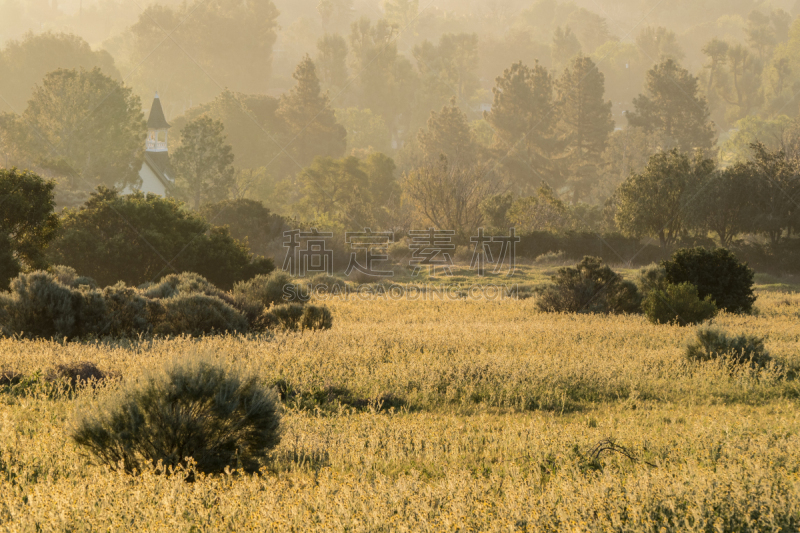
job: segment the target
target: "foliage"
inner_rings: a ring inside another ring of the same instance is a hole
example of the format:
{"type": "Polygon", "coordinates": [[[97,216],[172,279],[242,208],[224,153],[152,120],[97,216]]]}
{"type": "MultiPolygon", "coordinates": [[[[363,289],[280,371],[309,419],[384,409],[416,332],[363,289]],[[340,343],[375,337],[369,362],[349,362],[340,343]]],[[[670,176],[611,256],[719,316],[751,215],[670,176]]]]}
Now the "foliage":
{"type": "Polygon", "coordinates": [[[574,267],[560,268],[557,274],[550,277],[553,283],[542,290],[537,298],[536,305],[539,310],[545,312],[586,313],[610,313],[617,314],[638,312],[641,298],[635,285],[629,281],[625,281],[598,258],[587,256],[574,267]]]}
{"type": "Polygon", "coordinates": [[[382,117],[373,113],[371,110],[354,107],[347,108],[335,110],[336,121],[346,129],[347,135],[346,139],[347,143],[346,154],[351,155],[358,152],[368,152],[375,151],[387,154],[391,149],[391,138],[387,127],[382,117]]]}
{"type": "Polygon", "coordinates": [[[695,339],[686,346],[685,355],[688,360],[694,362],[701,362],[713,360],[724,357],[730,357],[733,362],[762,368],[772,360],[764,345],[764,339],[754,335],[743,334],[735,336],[730,336],[720,329],[712,328],[701,328],[697,331],[695,339]]]}
{"type": "Polygon", "coordinates": [[[302,323],[305,312],[305,306],[300,303],[287,303],[272,306],[269,308],[265,309],[260,319],[260,323],[264,329],[282,329],[292,331],[299,329],[302,323]]]}
{"type": "Polygon", "coordinates": [[[0,52],[0,70],[5,74],[0,81],[0,92],[3,96],[4,103],[0,105],[0,109],[4,109],[6,103],[11,109],[22,109],[30,98],[32,90],[48,73],[60,69],[77,69],[82,67],[88,70],[97,67],[106,75],[115,80],[121,80],[121,76],[114,64],[114,58],[104,49],[93,51],[85,40],[77,35],[66,33],[55,33],[51,31],[36,33],[29,31],[20,40],[7,40],[0,52]]]}
{"type": "Polygon", "coordinates": [[[161,318],[154,328],[154,332],[159,335],[176,336],[180,335],[201,336],[210,334],[233,333],[242,333],[248,330],[248,322],[244,315],[218,297],[195,293],[177,295],[162,300],[164,312],[161,318]]]}
{"type": "Polygon", "coordinates": [[[216,203],[204,204],[198,212],[201,216],[215,226],[225,226],[229,229],[231,237],[240,242],[247,244],[251,253],[258,255],[265,255],[269,245],[277,239],[282,239],[283,232],[286,228],[286,222],[284,218],[270,211],[260,201],[245,199],[237,199],[235,200],[226,200],[216,203]]]}
{"type": "Polygon", "coordinates": [[[185,124],[181,131],[181,145],[175,150],[170,158],[170,164],[175,176],[174,191],[178,197],[191,204],[196,211],[202,204],[224,200],[228,195],[233,184],[234,173],[233,164],[234,157],[231,146],[226,143],[223,122],[202,116],[185,124]]]}
{"type": "Polygon", "coordinates": [[[146,129],[141,102],[123,83],[107,76],[97,68],[90,70],[81,69],[75,70],[58,69],[47,74],[34,90],[25,110],[16,120],[17,124],[12,141],[28,155],[28,160],[37,166],[68,179],[70,187],[74,189],[90,190],[102,184],[109,187],[135,185],[140,181],[138,174],[142,161],[146,129]]]}
{"type": "Polygon", "coordinates": [[[105,398],[83,413],[71,435],[73,441],[93,453],[99,461],[114,469],[120,466],[128,473],[139,472],[160,462],[164,469],[185,466],[190,457],[197,472],[222,474],[228,466],[253,473],[263,464],[266,454],[280,442],[281,407],[276,393],[260,384],[258,378],[220,367],[208,359],[178,361],[143,381],[130,384],[115,395],[105,398]]]}
{"type": "Polygon", "coordinates": [[[675,324],[683,326],[699,323],[714,317],[717,312],[717,307],[711,297],[707,295],[702,301],[698,294],[697,287],[687,281],[679,284],[667,283],[661,288],[650,290],[642,302],[642,309],[649,320],[655,324],[675,324]]]}
{"type": "Polygon", "coordinates": [[[279,270],[267,275],[260,275],[246,281],[240,282],[234,285],[232,293],[236,300],[254,302],[263,307],[269,307],[283,303],[303,302],[307,297],[299,285],[294,284],[293,280],[288,273],[279,270]]]}
{"type": "Polygon", "coordinates": [[[5,234],[0,234],[0,292],[7,289],[10,281],[18,275],[21,271],[21,266],[18,261],[14,256],[10,239],[5,234]]]}
{"type": "Polygon", "coordinates": [[[709,121],[709,113],[707,101],[700,93],[697,79],[672,59],[666,59],[648,71],[645,84],[646,94],[640,95],[633,101],[635,110],[626,115],[631,126],[641,127],[646,131],[661,131],[676,144],[662,147],[668,149],[677,146],[680,150],[690,153],[695,149],[710,149],[713,143],[714,133],[713,125],[709,121]]]}
{"type": "Polygon", "coordinates": [[[322,93],[315,67],[309,56],[305,56],[294,72],[293,77],[297,83],[290,91],[281,96],[280,103],[277,113],[287,124],[287,132],[291,141],[287,149],[298,166],[304,167],[312,162],[315,157],[341,157],[345,152],[347,131],[338,122],[327,95],[322,93]]]}
{"type": "Polygon", "coordinates": [[[568,174],[567,183],[571,189],[573,203],[586,199],[599,178],[599,169],[597,163],[606,147],[608,136],[614,129],[614,123],[611,112],[612,102],[604,100],[605,78],[590,58],[580,55],[574,59],[555,84],[558,96],[556,103],[560,117],[558,130],[566,145],[564,149],[568,174]]]}
{"type": "MultiPolygon", "coordinates": [[[[0,170],[0,198],[3,206],[0,212],[0,252],[6,273],[10,273],[23,266],[30,269],[42,268],[46,265],[45,250],[50,242],[55,238],[59,225],[58,217],[54,212],[54,197],[53,192],[55,185],[53,181],[46,182],[37,174],[12,168],[0,170]]],[[[0,289],[7,287],[0,274],[0,289]]]]}
{"type": "MultiPolygon", "coordinates": [[[[48,256],[51,262],[70,266],[84,274],[96,279],[99,285],[106,286],[121,281],[134,286],[157,279],[169,272],[191,271],[199,273],[221,288],[230,288],[236,282],[247,278],[252,272],[253,259],[244,245],[234,240],[224,228],[213,228],[198,215],[186,210],[175,200],[162,198],[156,195],[137,193],[124,196],[113,190],[101,188],[90,197],[86,205],[77,210],[67,210],[62,217],[62,232],[50,247],[48,256]]],[[[258,263],[259,267],[271,272],[271,265],[258,263]]]]}
{"type": "Polygon", "coordinates": [[[456,104],[456,99],[454,96],[450,101],[449,105],[445,105],[440,112],[432,111],[428,119],[426,128],[420,130],[417,134],[417,139],[425,160],[429,163],[435,163],[441,159],[445,159],[450,165],[466,167],[476,164],[480,156],[478,144],[475,140],[466,115],[456,104]]]}
{"type": "Polygon", "coordinates": [[[700,299],[710,297],[715,303],[717,307],[735,313],[751,311],[756,298],[753,292],[753,283],[754,271],[737,259],[733,253],[723,247],[712,251],[697,247],[692,249],[682,249],[675,252],[669,260],[662,262],[666,275],[666,281],[675,284],[688,282],[696,286],[700,299]]]}
{"type": "Polygon", "coordinates": [[[758,196],[759,186],[751,164],[737,163],[732,166],[711,174],[695,186],[699,190],[692,200],[690,208],[691,223],[700,228],[706,228],[715,233],[721,246],[729,246],[738,235],[755,230],[754,220],[759,216],[753,199],[758,196]]]}
{"type": "Polygon", "coordinates": [[[653,155],[644,171],[630,176],[620,187],[617,192],[617,207],[615,219],[617,225],[626,235],[637,236],[646,235],[658,239],[662,247],[673,244],[686,229],[690,222],[686,207],[694,199],[693,188],[697,182],[702,182],[715,168],[712,160],[698,158],[692,161],[684,154],[677,150],[653,155]]]}

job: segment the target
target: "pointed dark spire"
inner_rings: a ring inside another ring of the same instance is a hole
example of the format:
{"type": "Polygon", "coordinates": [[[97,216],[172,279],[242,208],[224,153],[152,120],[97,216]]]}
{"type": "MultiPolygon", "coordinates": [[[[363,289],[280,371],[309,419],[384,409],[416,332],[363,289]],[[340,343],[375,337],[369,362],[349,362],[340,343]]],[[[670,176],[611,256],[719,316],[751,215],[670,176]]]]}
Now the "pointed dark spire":
{"type": "Polygon", "coordinates": [[[166,129],[170,128],[163,111],[158,93],[156,94],[152,104],[147,125],[148,129],[166,129]]]}

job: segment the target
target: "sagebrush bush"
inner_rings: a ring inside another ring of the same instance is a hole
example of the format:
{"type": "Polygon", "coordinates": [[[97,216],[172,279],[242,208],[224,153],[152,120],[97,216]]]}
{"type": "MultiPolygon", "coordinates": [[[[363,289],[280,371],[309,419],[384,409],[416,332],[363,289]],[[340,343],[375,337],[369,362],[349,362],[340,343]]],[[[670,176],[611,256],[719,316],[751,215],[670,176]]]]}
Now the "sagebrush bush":
{"type": "Polygon", "coordinates": [[[304,304],[294,303],[277,305],[265,310],[260,319],[261,329],[272,329],[279,328],[293,331],[299,329],[305,308],[304,304]]]}
{"type": "Polygon", "coordinates": [[[263,385],[255,376],[224,369],[203,358],[175,363],[143,380],[131,381],[118,391],[100,399],[79,414],[71,436],[74,442],[86,448],[102,462],[113,468],[120,466],[127,472],[140,471],[159,462],[165,467],[187,466],[189,457],[193,460],[197,471],[208,474],[221,473],[228,467],[254,472],[262,465],[267,453],[279,444],[281,408],[277,392],[263,385]]]}
{"type": "Polygon", "coordinates": [[[323,294],[328,293],[340,294],[345,292],[348,286],[346,281],[327,274],[322,273],[314,276],[308,281],[314,292],[323,293],[323,294]]]}
{"type": "Polygon", "coordinates": [[[670,260],[662,262],[668,282],[675,284],[688,282],[696,286],[700,297],[711,296],[718,308],[735,313],[750,312],[756,299],[753,291],[754,271],[738,260],[732,252],[723,248],[711,251],[698,247],[690,249],[682,249],[675,252],[670,260]]]}
{"type": "Polygon", "coordinates": [[[307,297],[300,286],[295,284],[290,275],[282,271],[276,271],[268,275],[260,275],[246,281],[235,284],[233,290],[233,296],[238,301],[254,302],[263,307],[286,303],[304,301],[307,297]]]}
{"type": "Polygon", "coordinates": [[[130,337],[142,334],[148,334],[152,332],[154,324],[163,318],[164,311],[163,306],[159,301],[146,298],[134,288],[126,286],[124,282],[120,282],[115,285],[103,289],[102,295],[105,301],[110,317],[109,334],[115,337],[130,337]]]}
{"type": "Polygon", "coordinates": [[[231,333],[242,333],[248,331],[248,322],[243,314],[217,297],[200,294],[185,294],[162,300],[164,311],[163,317],[155,326],[155,333],[162,335],[170,335],[175,336],[185,334],[193,336],[200,336],[208,334],[231,333]]]}
{"type": "Polygon", "coordinates": [[[745,334],[734,336],[728,336],[724,331],[714,328],[700,328],[697,332],[695,339],[686,346],[685,355],[688,360],[694,362],[703,362],[725,357],[737,364],[746,364],[756,368],[763,368],[772,359],[764,345],[764,338],[745,334]]]}
{"type": "Polygon", "coordinates": [[[30,338],[75,337],[106,334],[110,325],[106,306],[101,294],[88,286],[72,288],[58,282],[52,274],[42,271],[26,274],[21,274],[10,283],[10,296],[3,299],[2,303],[5,310],[3,314],[7,316],[7,330],[30,338]]]}
{"type": "Polygon", "coordinates": [[[49,380],[65,379],[71,388],[75,388],[82,384],[96,383],[109,376],[97,367],[94,363],[86,361],[80,361],[72,363],[57,364],[49,376],[49,380]]]}
{"type": "Polygon", "coordinates": [[[534,263],[537,265],[555,265],[562,264],[567,260],[565,251],[552,251],[540,255],[535,258],[534,263]]]}
{"type": "Polygon", "coordinates": [[[330,329],[332,326],[332,315],[330,311],[327,307],[321,306],[307,305],[304,310],[300,322],[300,327],[303,329],[319,330],[324,329],[330,329]]]}
{"type": "Polygon", "coordinates": [[[537,308],[542,311],[549,312],[584,313],[634,313],[639,311],[641,299],[637,287],[631,282],[624,280],[607,266],[602,264],[602,259],[587,256],[573,268],[569,267],[561,268],[556,275],[551,277],[553,283],[540,292],[536,302],[537,308]]]}
{"type": "Polygon", "coordinates": [[[682,326],[699,323],[709,319],[716,315],[717,307],[711,297],[707,295],[704,299],[700,298],[696,287],[690,283],[673,284],[667,283],[661,288],[656,288],[649,291],[642,304],[643,312],[651,322],[657,324],[677,324],[682,326]]]}

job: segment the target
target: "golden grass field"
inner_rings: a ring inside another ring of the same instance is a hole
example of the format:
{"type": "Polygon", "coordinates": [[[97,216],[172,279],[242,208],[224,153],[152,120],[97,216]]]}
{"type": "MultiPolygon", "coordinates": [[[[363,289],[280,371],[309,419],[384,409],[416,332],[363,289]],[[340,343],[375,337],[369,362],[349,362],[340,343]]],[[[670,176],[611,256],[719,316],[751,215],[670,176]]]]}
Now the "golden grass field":
{"type": "Polygon", "coordinates": [[[683,348],[695,329],[650,324],[641,316],[546,315],[536,312],[533,299],[496,301],[446,300],[327,299],[335,319],[333,330],[263,337],[154,340],[111,344],[0,340],[0,367],[24,373],[29,379],[0,393],[0,530],[17,531],[800,531],[800,378],[800,296],[778,281],[761,277],[755,316],[721,315],[712,322],[729,332],[761,334],[777,363],[763,371],[733,370],[718,362],[692,366],[683,360],[683,348]],[[259,475],[200,476],[192,483],[151,470],[132,477],[94,464],[68,438],[76,410],[88,408],[120,384],[111,382],[73,394],[40,378],[58,362],[89,361],[126,379],[136,379],[165,360],[209,353],[225,364],[245,367],[299,394],[286,410],[282,443],[259,475]],[[609,438],[631,456],[611,450],[592,452],[609,438]]]}

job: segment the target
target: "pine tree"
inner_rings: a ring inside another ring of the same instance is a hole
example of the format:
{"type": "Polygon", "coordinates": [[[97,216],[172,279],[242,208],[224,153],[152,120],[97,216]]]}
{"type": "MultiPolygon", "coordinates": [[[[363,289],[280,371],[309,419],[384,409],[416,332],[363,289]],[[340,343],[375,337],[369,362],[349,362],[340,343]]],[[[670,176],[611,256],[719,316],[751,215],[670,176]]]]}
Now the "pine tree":
{"type": "Polygon", "coordinates": [[[647,132],[660,131],[673,140],[682,151],[690,152],[695,149],[710,149],[714,141],[714,126],[709,121],[709,113],[707,101],[699,92],[698,79],[671,59],[667,59],[656,66],[647,73],[646,84],[646,94],[641,94],[633,100],[635,111],[627,114],[629,125],[642,127],[647,132]]]}
{"type": "Polygon", "coordinates": [[[289,139],[287,150],[299,165],[306,167],[316,156],[337,157],[343,156],[346,146],[346,130],[337,122],[327,95],[322,93],[314,64],[307,55],[297,67],[293,75],[297,83],[290,91],[281,97],[278,115],[286,122],[289,139]]]}
{"type": "Polygon", "coordinates": [[[604,100],[604,76],[589,57],[577,56],[556,82],[560,120],[559,129],[566,144],[565,159],[569,173],[567,181],[571,186],[574,202],[584,198],[598,178],[598,163],[605,148],[609,135],[615,127],[611,112],[612,102],[604,100]]]}
{"type": "Polygon", "coordinates": [[[466,114],[457,106],[455,97],[453,97],[448,105],[444,106],[439,113],[432,111],[427,123],[427,128],[418,132],[417,139],[427,161],[436,162],[442,154],[450,163],[458,165],[466,165],[473,164],[477,158],[478,146],[474,140],[466,114]]]}
{"type": "Polygon", "coordinates": [[[233,163],[234,157],[231,146],[226,143],[223,122],[203,116],[186,125],[181,131],[182,144],[171,157],[171,165],[175,175],[175,192],[177,196],[192,204],[196,211],[203,203],[217,202],[226,198],[233,183],[234,172],[233,163]]]}
{"type": "Polygon", "coordinates": [[[347,85],[348,77],[348,71],[346,63],[348,51],[347,43],[341,35],[333,34],[325,34],[317,43],[318,54],[316,63],[319,67],[321,83],[329,90],[334,88],[340,92],[347,85]]]}
{"type": "Polygon", "coordinates": [[[497,78],[493,93],[494,97],[491,111],[484,114],[485,118],[495,130],[494,146],[503,156],[503,164],[510,179],[521,193],[529,192],[542,181],[558,182],[561,178],[552,157],[557,151],[558,143],[555,137],[555,126],[557,122],[553,98],[553,82],[547,69],[537,63],[531,69],[519,61],[504,71],[503,75],[497,78]]]}

